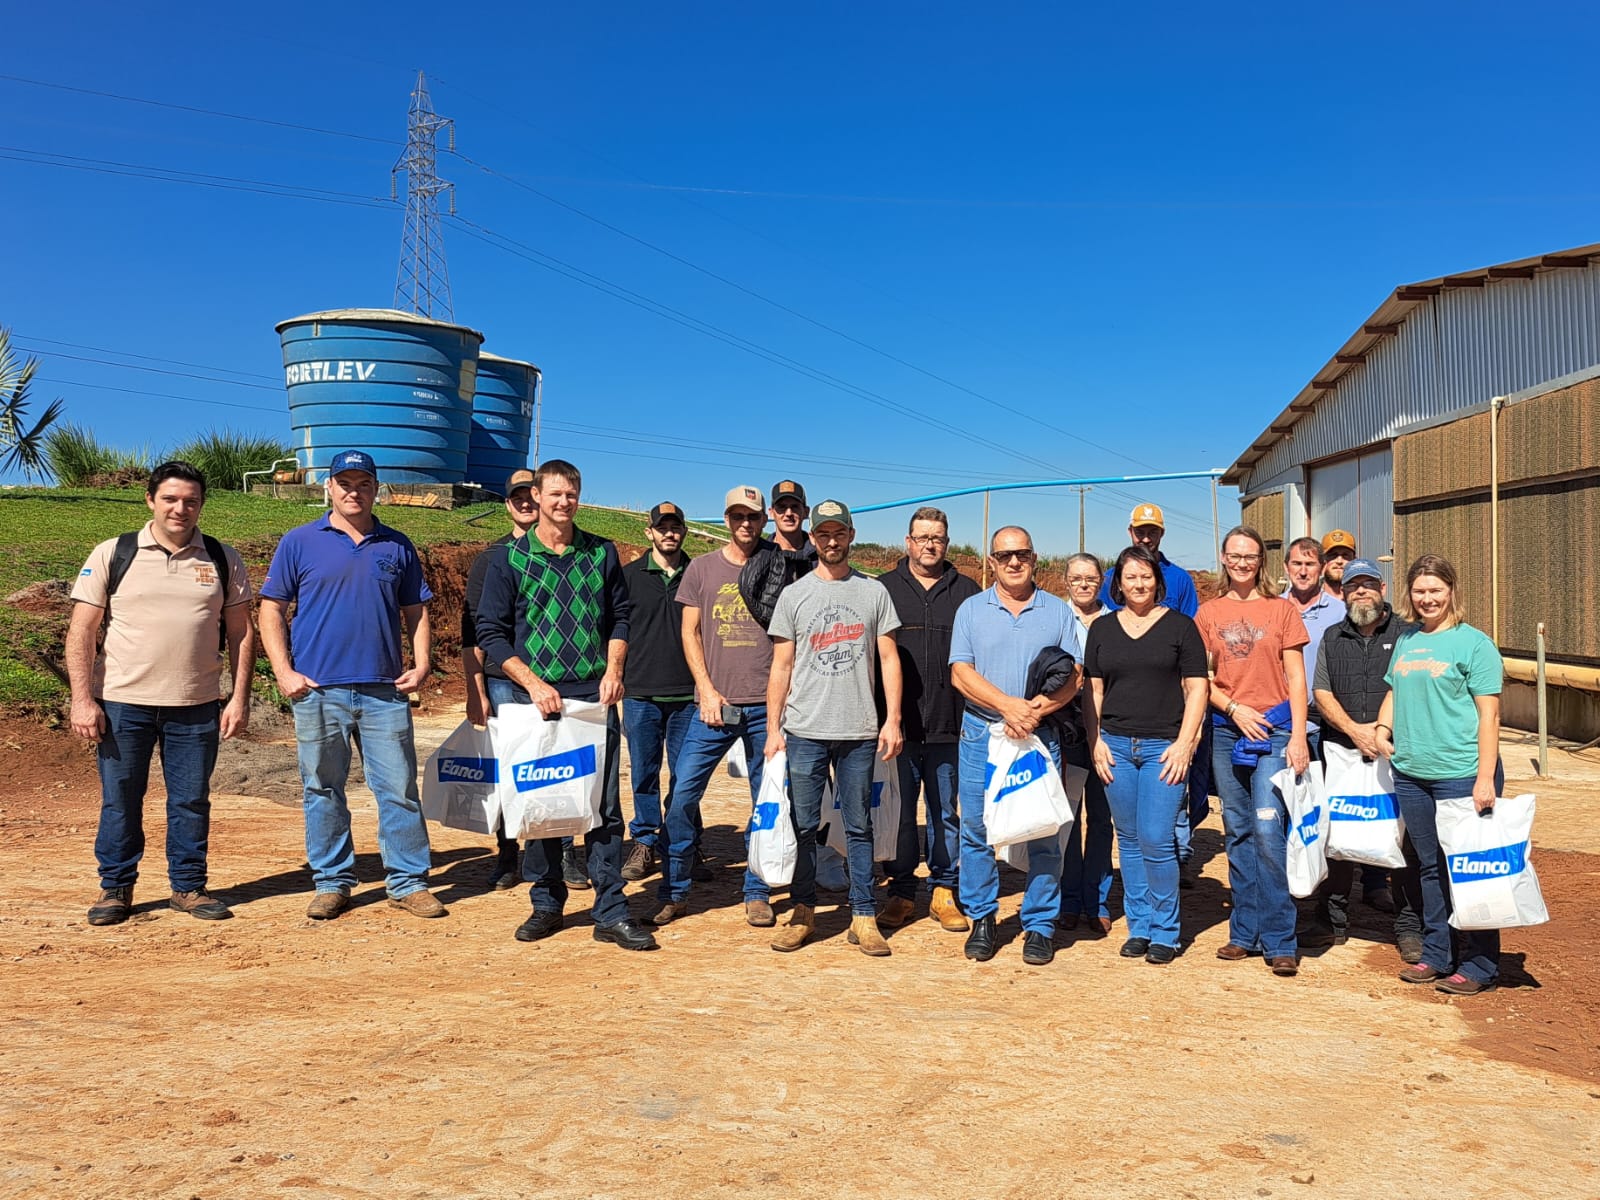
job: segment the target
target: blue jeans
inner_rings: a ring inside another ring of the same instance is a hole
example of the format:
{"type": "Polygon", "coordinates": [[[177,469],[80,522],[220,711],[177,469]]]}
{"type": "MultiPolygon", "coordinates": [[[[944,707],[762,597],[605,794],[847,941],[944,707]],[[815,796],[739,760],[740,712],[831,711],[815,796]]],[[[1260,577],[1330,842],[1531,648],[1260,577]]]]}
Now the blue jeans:
{"type": "Polygon", "coordinates": [[[877,740],[815,740],[788,734],[786,742],[793,817],[799,848],[790,896],[797,905],[816,906],[817,837],[820,825],[823,791],[831,773],[844,824],[849,876],[849,899],[853,916],[876,916],[873,888],[873,836],[871,826],[871,786],[877,740]]]}
{"type": "Polygon", "coordinates": [[[1124,908],[1130,938],[1146,938],[1152,943],[1177,948],[1181,945],[1178,863],[1173,848],[1172,830],[1186,802],[1186,783],[1170,784],[1162,782],[1160,757],[1172,743],[1171,739],[1132,737],[1102,732],[1101,738],[1112,754],[1114,775],[1105,790],[1115,822],[1124,893],[1124,908]]]}
{"type": "Polygon", "coordinates": [[[1296,909],[1288,887],[1286,871],[1287,811],[1285,803],[1270,777],[1287,766],[1288,730],[1273,730],[1270,753],[1261,757],[1253,768],[1234,766],[1230,756],[1242,735],[1235,725],[1213,726],[1213,771],[1222,805],[1232,907],[1229,922],[1229,942],[1248,951],[1258,951],[1270,958],[1297,956],[1296,909]]]}
{"type": "MultiPolygon", "coordinates": [[[[1397,800],[1404,826],[1419,859],[1423,948],[1422,962],[1445,974],[1458,973],[1481,984],[1495,980],[1499,970],[1500,934],[1498,930],[1461,931],[1466,953],[1457,960],[1454,931],[1448,924],[1452,909],[1446,864],[1437,834],[1436,807],[1439,800],[1472,796],[1474,777],[1437,781],[1418,780],[1395,770],[1397,800]]],[[[1496,795],[1504,793],[1504,767],[1497,763],[1495,777],[1496,795]]]]}
{"type": "Polygon", "coordinates": [[[163,707],[102,701],[107,727],[97,749],[97,763],[102,786],[102,807],[94,846],[102,888],[132,887],[145,846],[142,817],[152,755],[159,744],[166,790],[168,879],[174,892],[192,892],[206,885],[210,810],[209,784],[219,745],[219,701],[189,706],[163,707]]]}
{"type": "Polygon", "coordinates": [[[1113,817],[1105,787],[1089,761],[1089,751],[1086,742],[1078,740],[1063,748],[1062,757],[1067,764],[1087,768],[1089,772],[1078,819],[1074,823],[1063,851],[1062,892],[1062,915],[1080,914],[1093,918],[1110,916],[1108,902],[1113,880],[1112,863],[1113,817]]]}
{"type": "Polygon", "coordinates": [[[630,758],[633,812],[628,831],[634,842],[655,848],[665,830],[664,812],[670,810],[677,790],[679,754],[697,707],[692,700],[661,702],[642,699],[625,698],[622,703],[622,720],[630,758]],[[660,776],[664,749],[669,775],[669,789],[664,803],[661,795],[660,776]]]}
{"type": "Polygon", "coordinates": [[[365,778],[377,802],[379,852],[386,871],[386,890],[395,899],[425,888],[431,859],[427,828],[421,811],[412,720],[408,700],[391,683],[321,687],[293,702],[299,765],[303,781],[306,850],[316,890],[349,893],[357,883],[355,850],[346,791],[353,737],[361,749],[365,778]]]}
{"type": "MultiPolygon", "coordinates": [[[[508,678],[486,675],[485,680],[489,701],[490,715],[496,715],[501,707],[506,705],[531,703],[527,692],[508,678]]],[[[495,830],[498,848],[501,854],[509,857],[516,854],[517,839],[506,836],[502,822],[495,830]]],[[[572,839],[568,837],[560,839],[564,850],[571,847],[572,839]]]]}
{"type": "MultiPolygon", "coordinates": [[[[973,922],[994,915],[998,910],[999,874],[995,848],[987,843],[983,803],[990,723],[970,712],[964,714],[959,756],[960,792],[968,798],[961,814],[960,907],[973,922]]],[[[1053,937],[1061,903],[1061,848],[1057,834],[1028,842],[1029,865],[1021,912],[1022,929],[1053,937]]],[[[1037,733],[1058,768],[1061,760],[1058,740],[1042,728],[1037,733]]]]}
{"type": "Polygon", "coordinates": [[[1180,866],[1188,864],[1192,856],[1192,829],[1201,823],[1209,813],[1209,800],[1213,785],[1212,725],[1208,715],[1202,723],[1201,734],[1187,778],[1187,803],[1180,807],[1175,825],[1175,845],[1176,859],[1180,866]]]}
{"type": "Polygon", "coordinates": [[[916,867],[924,854],[930,870],[930,887],[954,890],[958,885],[960,818],[957,779],[958,744],[954,743],[906,742],[897,761],[901,796],[901,806],[895,858],[889,867],[888,895],[914,901],[917,893],[916,867]],[[926,845],[918,844],[917,799],[920,791],[926,808],[926,845]]]}
{"type": "MultiPolygon", "coordinates": [[[[735,741],[742,742],[749,770],[749,780],[752,808],[759,792],[763,769],[767,726],[766,705],[742,705],[743,720],[736,726],[708,726],[700,717],[697,706],[691,706],[691,717],[678,758],[681,774],[674,774],[673,798],[666,812],[667,852],[657,893],[662,901],[683,902],[691,889],[690,872],[702,825],[701,802],[710,780],[735,741]]],[[[747,867],[742,888],[745,901],[769,899],[768,886],[747,867]]],[[[744,835],[748,858],[749,828],[744,835]]]]}

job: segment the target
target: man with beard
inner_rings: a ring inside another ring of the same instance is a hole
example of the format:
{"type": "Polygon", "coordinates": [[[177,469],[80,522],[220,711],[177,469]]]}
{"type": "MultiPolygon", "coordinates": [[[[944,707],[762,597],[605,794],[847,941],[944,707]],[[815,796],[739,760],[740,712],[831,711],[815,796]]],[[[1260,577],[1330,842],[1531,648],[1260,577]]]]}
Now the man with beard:
{"type": "MultiPolygon", "coordinates": [[[[1324,536],[1320,544],[1323,560],[1323,586],[1330,596],[1342,599],[1342,577],[1347,565],[1357,556],[1357,546],[1354,536],[1347,530],[1337,529],[1324,536]]],[[[1313,661],[1308,655],[1308,661],[1313,661]]]]}
{"type": "MultiPolygon", "coordinates": [[[[1315,664],[1318,649],[1325,633],[1345,618],[1345,604],[1343,598],[1328,594],[1323,585],[1323,552],[1314,538],[1304,537],[1291,542],[1287,551],[1285,563],[1289,581],[1282,597],[1291,601],[1299,612],[1310,638],[1304,652],[1306,661],[1315,664]]],[[[1307,732],[1310,752],[1313,758],[1319,758],[1320,724],[1314,696],[1310,696],[1310,680],[1308,676],[1308,707],[1307,732]]]]}
{"type": "Polygon", "coordinates": [[[804,489],[794,480],[784,480],[774,485],[771,506],[768,512],[774,523],[774,540],[760,544],[740,573],[739,590],[750,613],[764,629],[769,626],[779,596],[786,587],[803,576],[815,565],[817,552],[807,537],[803,524],[809,514],[804,489]]]}
{"type": "MultiPolygon", "coordinates": [[[[1375,723],[1389,687],[1384,681],[1394,646],[1401,634],[1417,627],[1397,617],[1385,598],[1386,587],[1377,563],[1359,558],[1341,565],[1341,588],[1347,609],[1344,620],[1325,634],[1317,657],[1312,688],[1322,720],[1324,740],[1353,749],[1369,760],[1379,756],[1375,723]]],[[[1342,944],[1347,938],[1348,910],[1356,863],[1330,858],[1329,875],[1314,924],[1297,938],[1303,947],[1342,944]]],[[[1397,946],[1404,962],[1416,964],[1422,955],[1421,894],[1417,858],[1408,837],[1403,843],[1407,867],[1395,873],[1399,894],[1394,926],[1397,946]]]]}

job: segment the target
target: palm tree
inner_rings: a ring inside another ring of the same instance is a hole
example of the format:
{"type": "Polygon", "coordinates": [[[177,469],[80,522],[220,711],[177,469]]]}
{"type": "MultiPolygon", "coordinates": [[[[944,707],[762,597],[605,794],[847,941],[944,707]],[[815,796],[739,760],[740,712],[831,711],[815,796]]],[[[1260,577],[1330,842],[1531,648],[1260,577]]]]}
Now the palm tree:
{"type": "Polygon", "coordinates": [[[48,472],[44,458],[44,435],[63,410],[64,400],[58,398],[49,404],[36,423],[27,429],[28,388],[38,366],[37,360],[31,358],[20,365],[11,347],[9,330],[0,327],[0,474],[17,468],[30,477],[44,477],[48,472]]]}

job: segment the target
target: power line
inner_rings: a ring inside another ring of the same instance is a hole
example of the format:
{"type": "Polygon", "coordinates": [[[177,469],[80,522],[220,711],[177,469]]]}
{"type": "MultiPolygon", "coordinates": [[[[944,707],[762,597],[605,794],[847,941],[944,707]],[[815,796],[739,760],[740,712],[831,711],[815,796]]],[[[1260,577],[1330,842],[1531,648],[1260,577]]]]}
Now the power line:
{"type": "Polygon", "coordinates": [[[275,386],[235,380],[219,379],[193,373],[119,362],[112,360],[18,346],[26,352],[48,358],[65,359],[163,375],[187,378],[209,383],[274,392],[282,392],[282,385],[275,386]]]}
{"type": "Polygon", "coordinates": [[[148,355],[27,334],[23,331],[13,330],[14,336],[24,341],[93,351],[125,358],[133,358],[229,374],[241,375],[277,383],[280,377],[261,373],[241,371],[211,364],[205,364],[148,355]]]}
{"type": "Polygon", "coordinates": [[[49,381],[53,386],[72,387],[81,387],[118,393],[183,401],[200,404],[276,414],[281,415],[285,412],[282,408],[249,405],[223,401],[205,399],[188,396],[65,379],[54,379],[49,381]]]}

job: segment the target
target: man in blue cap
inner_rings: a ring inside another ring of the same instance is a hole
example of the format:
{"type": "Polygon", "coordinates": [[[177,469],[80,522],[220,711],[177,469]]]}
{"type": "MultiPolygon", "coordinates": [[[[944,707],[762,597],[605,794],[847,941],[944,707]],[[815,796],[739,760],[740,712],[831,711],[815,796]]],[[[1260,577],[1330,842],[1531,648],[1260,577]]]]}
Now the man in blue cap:
{"type": "Polygon", "coordinates": [[[426,605],[432,597],[411,540],[374,517],[379,469],[366,451],[348,450],[334,456],[328,471],[329,512],[283,535],[261,589],[260,634],[280,691],[292,702],[304,792],[307,855],[317,891],[306,913],[313,920],[335,919],[347,906],[357,878],[346,788],[352,736],[359,742],[366,781],[377,801],[380,848],[390,904],[418,917],[443,917],[447,910],[426,888],[431,853],[418,790],[418,774],[409,697],[431,673],[431,642],[426,605]],[[400,633],[402,621],[413,645],[414,666],[405,669],[400,633]],[[292,637],[288,622],[290,604],[295,607],[292,637]]]}

